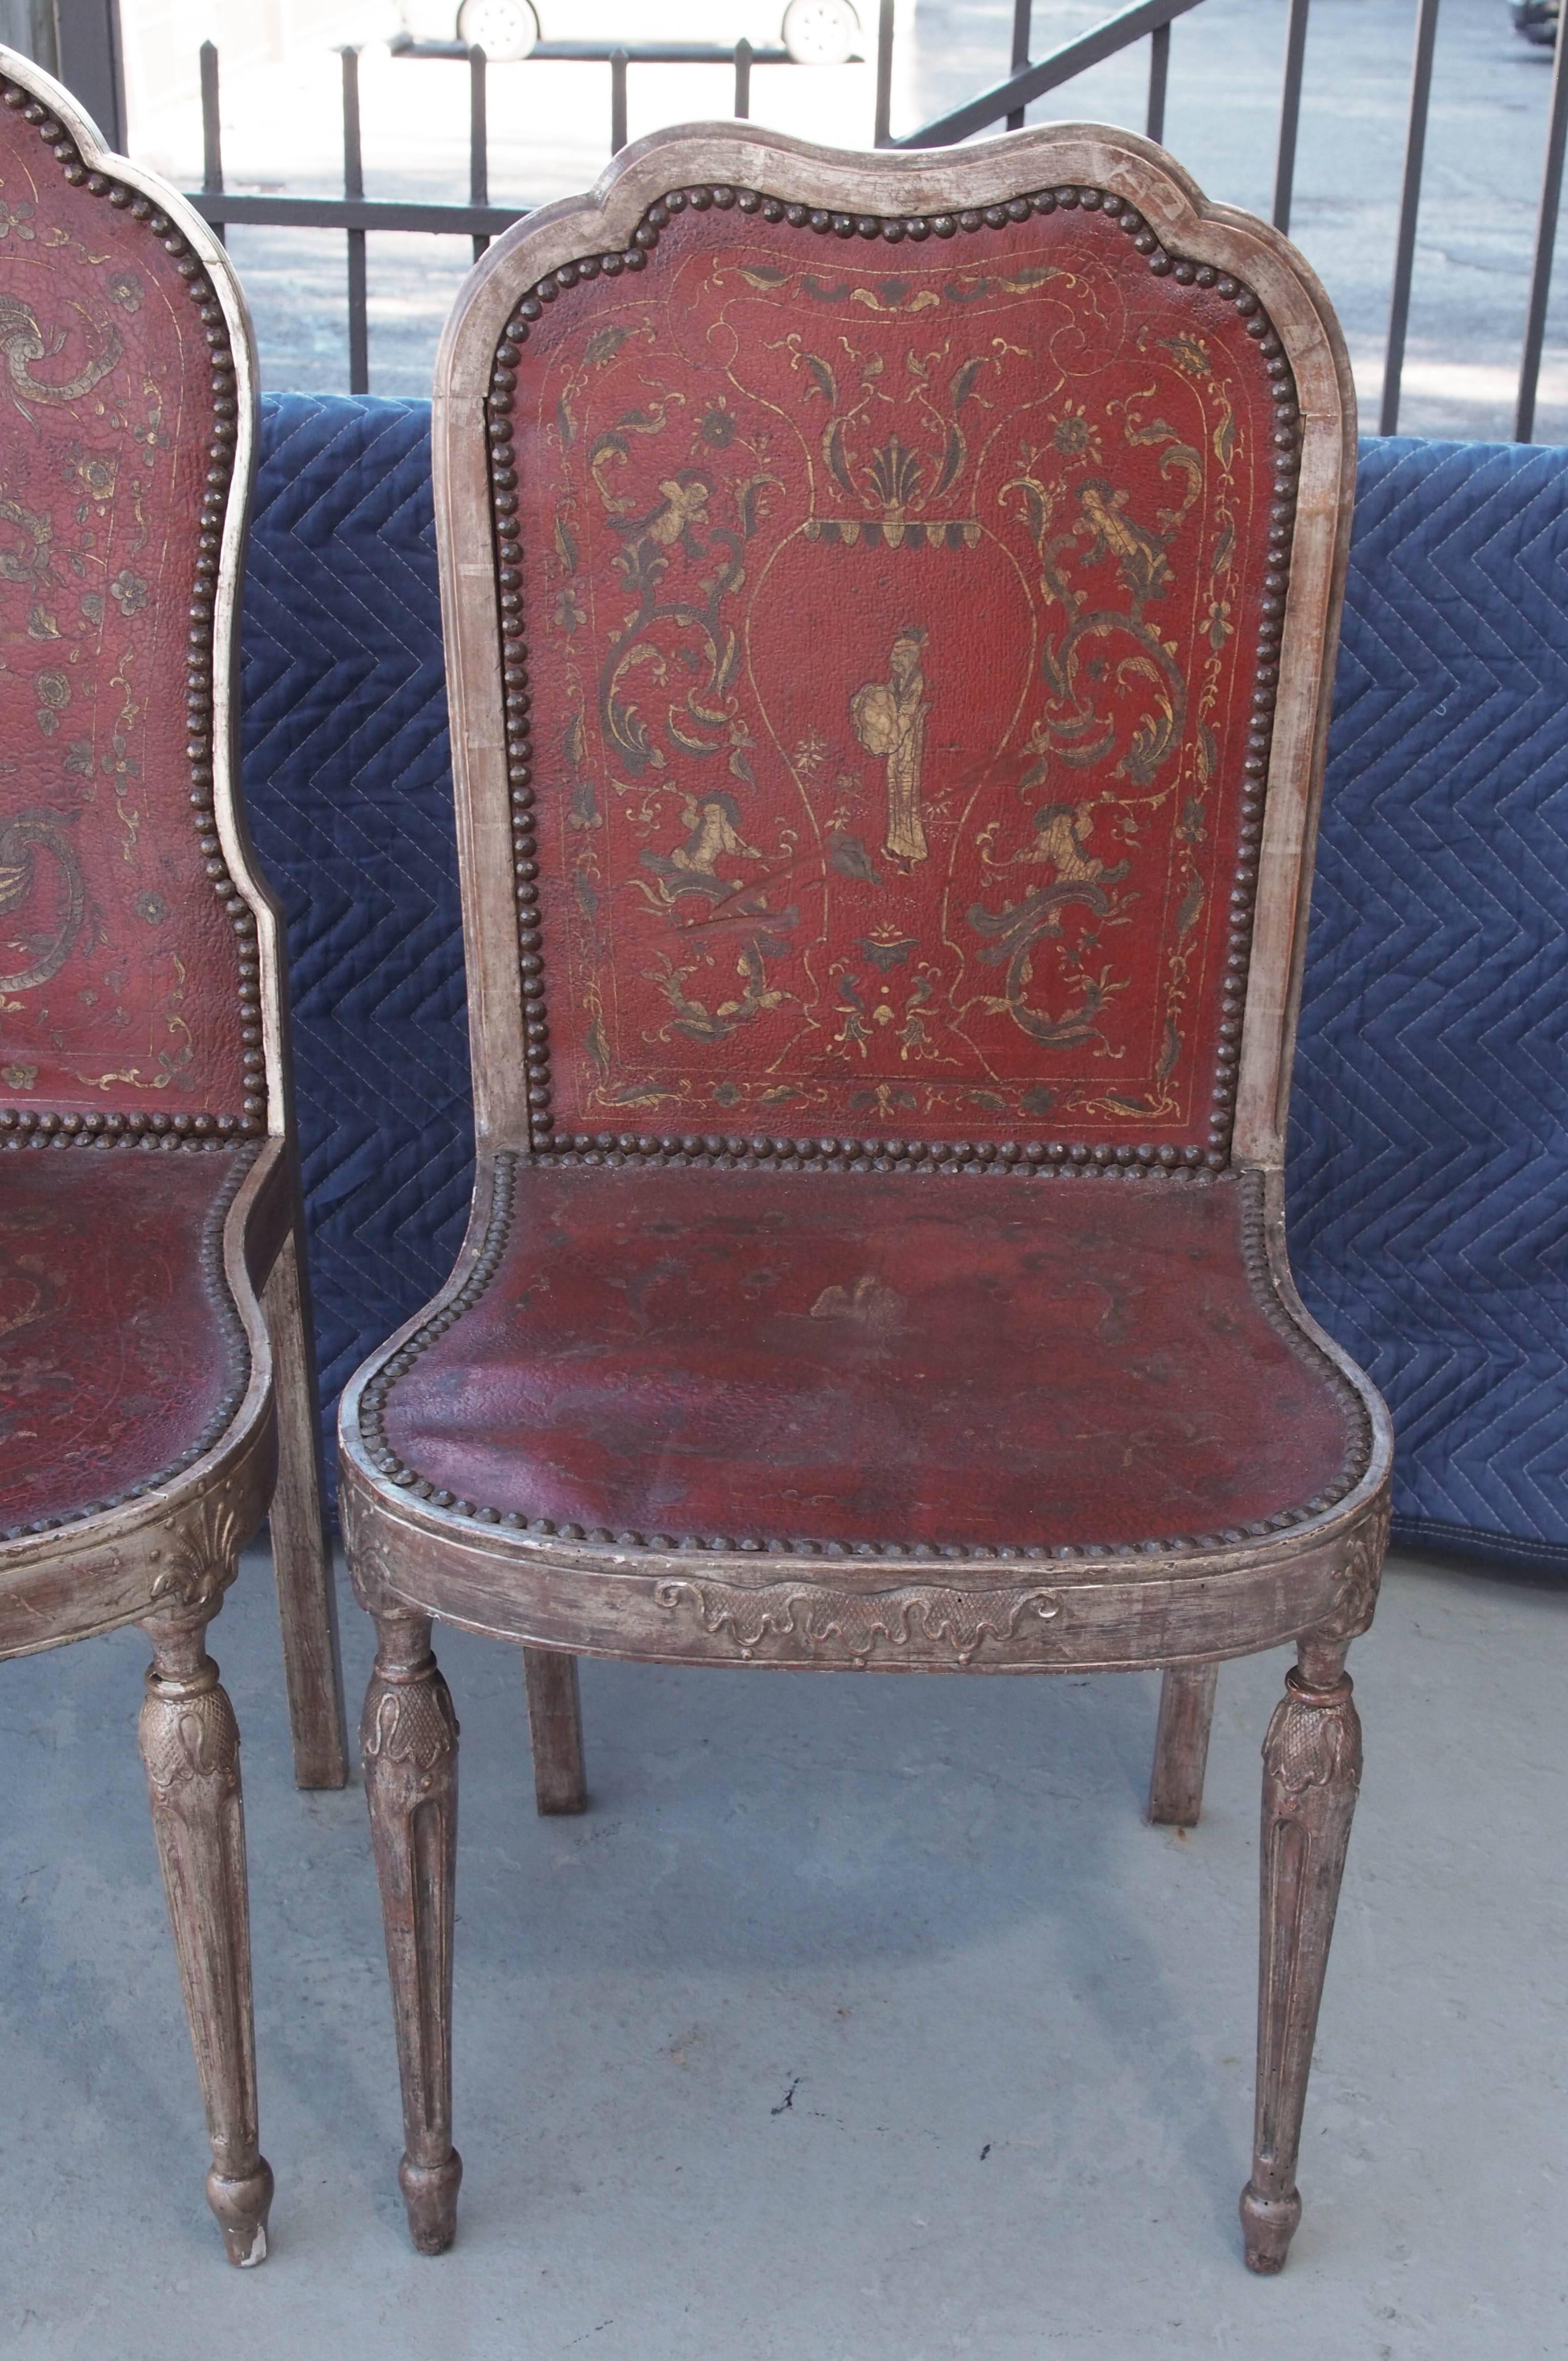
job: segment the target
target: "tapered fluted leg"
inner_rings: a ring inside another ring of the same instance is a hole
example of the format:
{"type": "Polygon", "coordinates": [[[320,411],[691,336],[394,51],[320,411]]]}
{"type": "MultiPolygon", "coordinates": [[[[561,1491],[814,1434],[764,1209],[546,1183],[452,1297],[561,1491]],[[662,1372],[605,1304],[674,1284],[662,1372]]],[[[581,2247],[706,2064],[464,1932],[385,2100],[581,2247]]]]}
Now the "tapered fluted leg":
{"type": "Polygon", "coordinates": [[[1240,2203],[1248,2268],[1268,2275],[1280,2270],[1302,2210],[1295,2175],[1316,2024],[1362,1762],[1360,1724],[1343,1664],[1343,1647],[1304,1642],[1268,1730],[1264,1750],[1259,2028],[1254,2165],[1240,2203]]]}
{"type": "Polygon", "coordinates": [[[1168,1668],[1164,1672],[1147,1817],[1156,1824],[1194,1827],[1201,1817],[1204,1777],[1219,1667],[1209,1665],[1188,1668],[1168,1668]]]}
{"type": "Polygon", "coordinates": [[[316,1369],[299,1221],[280,1251],[264,1295],[274,1359],[274,1394],[279,1466],[269,1523],[279,1599],[296,1784],[302,1788],[341,1788],[347,1778],[347,1737],[331,1553],[326,1532],[316,1369]]]}
{"type": "Polygon", "coordinates": [[[584,1812],[588,1801],[584,1766],[577,1664],[574,1655],[554,1651],[523,1647],[522,1653],[538,1811],[542,1816],[584,1812]]]}
{"type": "Polygon", "coordinates": [[[439,2254],[453,2243],[462,2165],[451,2141],[452,2078],[451,2053],[458,1729],[447,1688],[431,1650],[429,1619],[378,1615],[378,1655],[367,1693],[361,1729],[362,1757],[383,1913],[402,2095],[405,2146],[400,2174],[412,2242],[422,2253],[439,2254]]]}
{"type": "Polygon", "coordinates": [[[264,2260],[274,2177],[259,2150],[246,1864],[236,1721],[214,1664],[204,1653],[205,1617],[181,1626],[159,1622],[144,1625],[154,1649],[137,1727],[181,1977],[214,2158],[205,2190],[232,2263],[244,2268],[264,2260]]]}

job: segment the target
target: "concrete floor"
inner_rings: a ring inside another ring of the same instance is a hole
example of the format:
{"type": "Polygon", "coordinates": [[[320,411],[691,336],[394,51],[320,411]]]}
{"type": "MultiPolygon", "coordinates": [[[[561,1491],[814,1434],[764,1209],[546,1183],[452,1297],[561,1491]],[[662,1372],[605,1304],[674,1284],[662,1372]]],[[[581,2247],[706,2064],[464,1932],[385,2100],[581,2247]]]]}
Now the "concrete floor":
{"type": "MultiPolygon", "coordinates": [[[[24,2361],[178,2361],[218,2352],[259,2361],[597,2356],[597,2361],[1017,2361],[1046,2355],[1096,2360],[1527,2361],[1568,2354],[1568,1902],[1567,1591],[1406,1559],[1392,1564],[1376,1630],[1354,1651],[1368,1761],[1322,2024],[1300,2175],[1308,2211],[1283,2280],[1253,2281],[1241,2267],[1234,2204],[1249,2150],[1258,1745],[1284,1667],[1271,1656],[1224,1672],[1203,1828],[1186,1838],[1142,1823],[1156,1687],[1148,1676],[1052,1681],[819,1679],[587,1664],[582,1675],[595,1807],[585,1820],[540,1823],[531,1806],[519,1670],[510,1650],[447,1634],[442,1651],[465,1727],[456,2107],[467,2171],[457,2249],[431,2262],[406,2246],[393,2174],[400,2139],[378,1916],[360,1793],[301,1796],[291,1786],[269,1564],[252,1552],[214,1638],[245,1732],[265,2146],[279,2177],[272,2258],[257,2273],[228,2271],[200,2193],[205,2152],[132,1733],[145,1648],[133,1631],[5,1667],[0,1685],[0,1889],[12,1902],[1,1926],[0,2352],[24,2361]]],[[[367,1670],[367,1624],[346,1609],[351,1691],[367,1670]]]]}

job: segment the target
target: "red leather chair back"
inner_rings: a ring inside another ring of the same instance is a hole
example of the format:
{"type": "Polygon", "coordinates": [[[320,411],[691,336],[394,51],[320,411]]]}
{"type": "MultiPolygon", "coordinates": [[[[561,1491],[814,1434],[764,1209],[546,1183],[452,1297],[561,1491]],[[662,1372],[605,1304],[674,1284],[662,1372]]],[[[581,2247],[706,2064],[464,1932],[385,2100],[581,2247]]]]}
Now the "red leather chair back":
{"type": "Polygon", "coordinates": [[[67,130],[27,93],[0,76],[0,1128],[242,1134],[264,1129],[266,1111],[256,916],[230,873],[228,845],[243,859],[226,808],[226,671],[249,448],[249,373],[242,320],[231,318],[188,239],[137,189],[84,163],[67,130]]]}
{"type": "Polygon", "coordinates": [[[620,246],[536,274],[543,227],[493,264],[481,301],[492,310],[510,272],[505,324],[491,339],[487,408],[501,696],[505,697],[534,1142],[657,1151],[830,1141],[834,1153],[1226,1163],[1232,1129],[1299,460],[1297,385],[1281,337],[1252,287],[1161,242],[1132,200],[1089,183],[1036,187],[957,215],[835,212],[714,181],[663,193],[620,246]]]}

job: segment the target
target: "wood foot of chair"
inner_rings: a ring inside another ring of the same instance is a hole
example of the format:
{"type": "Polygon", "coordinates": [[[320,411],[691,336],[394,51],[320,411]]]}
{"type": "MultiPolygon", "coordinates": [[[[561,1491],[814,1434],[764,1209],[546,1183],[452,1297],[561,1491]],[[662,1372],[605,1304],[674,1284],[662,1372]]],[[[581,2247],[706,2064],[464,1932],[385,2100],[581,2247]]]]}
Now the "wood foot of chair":
{"type": "Polygon", "coordinates": [[[1252,2176],[1240,2200],[1246,2264],[1255,2273],[1279,2272],[1302,2211],[1295,2177],[1314,2037],[1362,1762],[1360,1725],[1343,1664],[1344,1644],[1305,1642],[1271,1721],[1264,1747],[1259,2019],[1255,2151],[1252,2176]]]}
{"type": "Polygon", "coordinates": [[[405,2153],[400,2167],[399,2182],[404,2200],[411,2241],[420,2253],[434,2256],[450,2248],[455,2237],[457,2200],[463,2171],[461,2158],[453,2147],[444,2163],[433,2166],[419,2165],[405,2153]]]}
{"type": "Polygon", "coordinates": [[[1148,1808],[1149,1820],[1156,1824],[1194,1828],[1201,1818],[1204,1778],[1219,1667],[1204,1665],[1189,1668],[1168,1668],[1164,1671],[1148,1808]]]}
{"type": "Polygon", "coordinates": [[[588,1802],[584,1764],[577,1661],[575,1656],[556,1651],[524,1647],[522,1653],[538,1813],[546,1816],[584,1812],[588,1802]]]}
{"type": "Polygon", "coordinates": [[[377,1615],[378,1650],[361,1723],[361,1751],[382,1905],[402,2096],[405,2149],[400,2173],[412,2241],[420,2252],[438,2253],[453,2243],[461,2163],[452,2145],[452,1982],[456,1839],[458,1728],[447,1688],[430,1647],[431,1622],[419,1617],[377,1615]]]}
{"type": "Polygon", "coordinates": [[[264,1297],[274,1358],[274,1399],[280,1466],[269,1520],[280,1608],[296,1785],[306,1789],[343,1787],[348,1773],[347,1732],[331,1549],[327,1536],[314,1349],[299,1220],[279,1252],[264,1297]]]}
{"type": "Polygon", "coordinates": [[[137,1728],[181,1978],[214,2158],[205,2190],[232,2263],[245,2268],[264,2260],[274,2177],[259,2151],[246,1863],[237,1725],[216,1666],[204,1652],[205,1619],[144,1624],[154,1649],[137,1728]]]}

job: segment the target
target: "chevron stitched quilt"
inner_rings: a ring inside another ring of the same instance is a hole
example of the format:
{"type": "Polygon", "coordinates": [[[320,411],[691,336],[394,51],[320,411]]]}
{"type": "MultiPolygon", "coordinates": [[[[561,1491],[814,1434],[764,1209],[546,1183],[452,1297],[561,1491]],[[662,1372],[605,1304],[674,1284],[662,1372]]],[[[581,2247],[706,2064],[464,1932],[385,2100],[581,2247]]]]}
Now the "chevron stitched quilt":
{"type": "MultiPolygon", "coordinates": [[[[1397,1422],[1396,1532],[1405,1539],[1568,1573],[1568,1004],[1561,948],[1568,886],[1568,451],[1387,440],[1364,445],[1297,1072],[1291,1181],[1294,1266],[1307,1304],[1382,1386],[1397,1422]]],[[[297,1081],[325,1413],[357,1360],[440,1285],[462,1236],[471,1161],[464,989],[425,403],[280,395],[267,398],[246,599],[242,732],[246,789],[257,845],[289,913],[297,1081]]]]}

